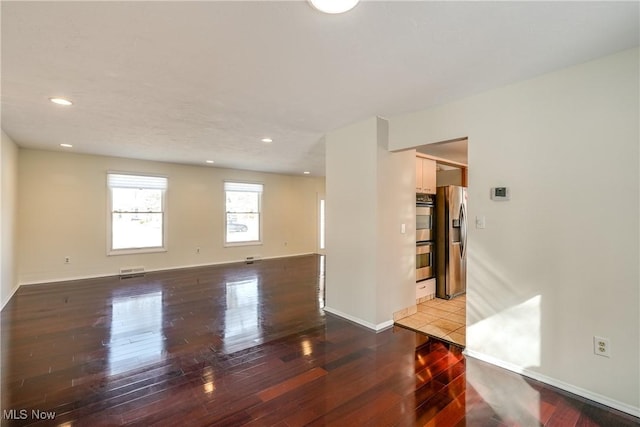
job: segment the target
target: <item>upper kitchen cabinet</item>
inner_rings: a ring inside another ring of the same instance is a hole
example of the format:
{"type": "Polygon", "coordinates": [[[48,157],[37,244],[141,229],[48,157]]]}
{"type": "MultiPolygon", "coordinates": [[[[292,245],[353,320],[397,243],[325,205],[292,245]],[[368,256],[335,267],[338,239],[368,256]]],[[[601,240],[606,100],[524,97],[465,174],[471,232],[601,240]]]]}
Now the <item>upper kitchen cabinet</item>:
{"type": "Polygon", "coordinates": [[[419,193],[436,194],[436,161],[428,158],[416,157],[416,192],[419,193]]]}

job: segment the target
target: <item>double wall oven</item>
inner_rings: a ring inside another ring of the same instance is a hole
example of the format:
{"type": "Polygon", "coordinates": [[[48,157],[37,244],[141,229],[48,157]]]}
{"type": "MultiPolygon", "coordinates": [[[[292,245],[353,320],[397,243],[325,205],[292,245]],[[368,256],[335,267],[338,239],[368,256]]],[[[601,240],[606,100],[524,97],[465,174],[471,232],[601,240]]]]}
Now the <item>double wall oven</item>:
{"type": "Polygon", "coordinates": [[[434,265],[435,267],[434,257],[435,249],[434,216],[435,196],[430,194],[416,194],[416,282],[435,277],[434,265]]]}

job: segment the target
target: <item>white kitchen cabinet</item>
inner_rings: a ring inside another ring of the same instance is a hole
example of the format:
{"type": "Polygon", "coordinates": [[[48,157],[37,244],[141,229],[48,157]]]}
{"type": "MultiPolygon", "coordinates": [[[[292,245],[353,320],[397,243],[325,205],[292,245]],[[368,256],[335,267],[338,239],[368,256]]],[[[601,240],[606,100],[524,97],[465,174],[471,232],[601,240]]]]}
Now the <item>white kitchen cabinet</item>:
{"type": "Polygon", "coordinates": [[[418,157],[417,156],[415,160],[416,178],[416,193],[422,193],[422,171],[423,167],[422,162],[422,158],[418,157]]]}
{"type": "Polygon", "coordinates": [[[435,290],[436,278],[426,280],[416,283],[416,300],[426,297],[430,295],[435,295],[436,289],[435,290]]]}
{"type": "Polygon", "coordinates": [[[420,157],[416,157],[416,192],[419,193],[436,194],[436,162],[437,161],[420,157]]]}

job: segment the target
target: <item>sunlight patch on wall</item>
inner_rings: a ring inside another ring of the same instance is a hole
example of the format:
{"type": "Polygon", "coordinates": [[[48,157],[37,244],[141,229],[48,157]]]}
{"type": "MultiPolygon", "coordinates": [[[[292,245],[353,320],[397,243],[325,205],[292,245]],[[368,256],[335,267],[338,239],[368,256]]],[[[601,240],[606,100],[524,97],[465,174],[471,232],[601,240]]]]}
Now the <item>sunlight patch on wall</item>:
{"type": "Polygon", "coordinates": [[[504,361],[523,367],[539,367],[541,362],[541,338],[540,334],[541,312],[541,296],[538,295],[516,306],[509,308],[469,326],[467,330],[467,346],[475,352],[483,353],[504,361]]]}

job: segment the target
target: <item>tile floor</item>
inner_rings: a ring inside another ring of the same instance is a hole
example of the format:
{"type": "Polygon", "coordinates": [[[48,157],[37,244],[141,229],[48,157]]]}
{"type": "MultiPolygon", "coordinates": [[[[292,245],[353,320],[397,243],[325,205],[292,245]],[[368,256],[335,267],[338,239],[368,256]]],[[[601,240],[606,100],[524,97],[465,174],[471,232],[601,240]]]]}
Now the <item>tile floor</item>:
{"type": "Polygon", "coordinates": [[[398,320],[395,323],[413,330],[419,331],[435,337],[443,339],[465,347],[466,329],[466,295],[461,295],[450,300],[446,300],[437,298],[418,304],[417,309],[417,313],[398,320]]]}

